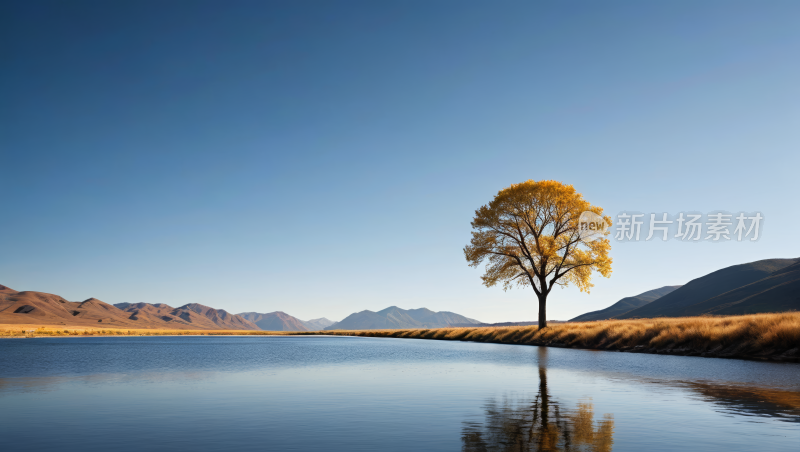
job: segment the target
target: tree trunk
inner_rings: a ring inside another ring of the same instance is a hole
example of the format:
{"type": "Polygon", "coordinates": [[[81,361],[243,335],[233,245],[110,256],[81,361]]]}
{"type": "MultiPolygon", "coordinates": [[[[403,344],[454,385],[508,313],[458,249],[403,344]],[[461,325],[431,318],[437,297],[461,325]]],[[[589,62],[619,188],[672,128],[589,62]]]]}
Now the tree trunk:
{"type": "Polygon", "coordinates": [[[538,326],[539,331],[540,330],[547,327],[546,312],[546,294],[542,294],[538,296],[539,302],[538,326]]]}

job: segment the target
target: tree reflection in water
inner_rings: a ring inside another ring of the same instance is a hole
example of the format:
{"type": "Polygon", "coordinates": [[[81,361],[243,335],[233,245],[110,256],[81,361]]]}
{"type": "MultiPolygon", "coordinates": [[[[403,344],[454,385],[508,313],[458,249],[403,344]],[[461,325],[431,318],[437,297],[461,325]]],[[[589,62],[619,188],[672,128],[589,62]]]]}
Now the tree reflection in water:
{"type": "Polygon", "coordinates": [[[603,452],[612,450],[614,421],[610,414],[604,415],[602,420],[595,421],[592,403],[579,403],[576,409],[566,408],[550,398],[547,387],[546,363],[547,349],[542,346],[539,350],[539,375],[540,381],[538,393],[534,399],[505,400],[500,404],[493,400],[488,402],[486,408],[486,419],[484,423],[465,423],[462,433],[463,451],[475,452],[484,451],[592,451],[603,452]]]}

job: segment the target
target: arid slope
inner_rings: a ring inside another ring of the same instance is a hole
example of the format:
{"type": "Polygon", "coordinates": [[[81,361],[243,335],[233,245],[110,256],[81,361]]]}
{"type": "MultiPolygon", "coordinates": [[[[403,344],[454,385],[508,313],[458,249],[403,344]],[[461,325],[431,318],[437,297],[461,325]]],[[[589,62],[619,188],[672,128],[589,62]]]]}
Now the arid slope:
{"type": "Polygon", "coordinates": [[[224,311],[197,304],[189,304],[176,309],[162,303],[152,305],[145,303],[111,305],[95,298],[90,298],[82,302],[71,302],[57,295],[32,291],[18,292],[0,284],[0,324],[18,324],[59,325],[125,328],[147,328],[259,330],[256,325],[238,316],[230,314],[224,311]]]}

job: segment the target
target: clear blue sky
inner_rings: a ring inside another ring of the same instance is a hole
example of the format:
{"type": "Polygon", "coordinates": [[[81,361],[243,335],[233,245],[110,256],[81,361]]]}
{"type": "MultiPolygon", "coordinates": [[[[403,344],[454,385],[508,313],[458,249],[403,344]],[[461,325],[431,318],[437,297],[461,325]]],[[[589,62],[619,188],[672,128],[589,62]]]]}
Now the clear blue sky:
{"type": "Polygon", "coordinates": [[[606,212],[759,211],[765,216],[761,240],[750,243],[613,243],[614,273],[610,279],[598,278],[590,296],[571,289],[554,291],[549,302],[549,319],[565,319],[662,285],[679,284],[725,266],[766,258],[800,256],[797,170],[800,160],[800,3],[796,1],[542,2],[432,1],[93,1],[24,1],[3,1],[0,11],[0,283],[16,289],[55,293],[76,301],[94,296],[107,302],[200,303],[234,312],[281,310],[302,319],[324,316],[338,321],[351,312],[391,306],[453,311],[485,321],[533,320],[537,311],[533,291],[483,288],[479,270],[468,267],[461,250],[469,239],[472,213],[506,185],[530,179],[554,179],[570,183],[606,212]]]}

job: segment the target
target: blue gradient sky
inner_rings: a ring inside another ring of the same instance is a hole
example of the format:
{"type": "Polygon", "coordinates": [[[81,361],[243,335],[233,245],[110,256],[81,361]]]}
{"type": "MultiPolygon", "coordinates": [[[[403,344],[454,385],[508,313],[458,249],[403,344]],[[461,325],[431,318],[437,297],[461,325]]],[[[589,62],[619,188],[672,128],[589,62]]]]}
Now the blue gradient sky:
{"type": "Polygon", "coordinates": [[[797,167],[800,162],[800,2],[677,1],[673,2],[237,1],[185,1],[45,2],[25,0],[0,5],[0,206],[0,283],[16,289],[56,293],[74,301],[94,296],[107,302],[201,303],[235,312],[281,310],[303,319],[325,316],[337,321],[352,312],[391,306],[453,311],[488,322],[535,319],[535,297],[531,289],[507,291],[482,287],[479,270],[468,268],[461,249],[469,241],[471,214],[503,187],[528,179],[555,179],[570,183],[607,212],[761,211],[765,218],[761,240],[750,243],[613,243],[614,273],[610,279],[598,278],[590,296],[571,289],[554,291],[549,303],[549,319],[565,319],[656,287],[682,283],[722,267],[764,258],[798,257],[797,167]]]}

